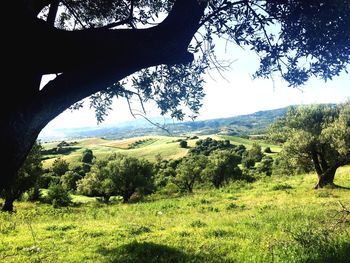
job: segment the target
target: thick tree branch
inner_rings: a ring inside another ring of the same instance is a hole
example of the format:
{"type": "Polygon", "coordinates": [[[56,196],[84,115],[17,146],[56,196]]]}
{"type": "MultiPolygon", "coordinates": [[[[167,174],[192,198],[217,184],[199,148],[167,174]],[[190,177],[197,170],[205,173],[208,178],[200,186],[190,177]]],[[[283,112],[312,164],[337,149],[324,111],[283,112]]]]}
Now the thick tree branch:
{"type": "Polygon", "coordinates": [[[159,25],[150,29],[134,30],[136,29],[119,29],[115,30],[99,29],[89,29],[71,32],[57,29],[51,27],[39,19],[35,19],[28,22],[21,30],[24,33],[19,32],[14,37],[13,41],[16,43],[26,43],[26,50],[22,47],[18,46],[18,53],[13,56],[12,61],[21,61],[22,68],[29,68],[41,74],[59,73],[72,70],[89,65],[103,64],[125,58],[125,48],[132,48],[136,52],[146,44],[150,47],[160,41],[168,42],[168,48],[174,48],[172,46],[186,50],[188,45],[199,26],[199,22],[204,12],[205,5],[202,1],[192,0],[177,0],[174,5],[172,10],[166,19],[159,25]],[[26,38],[24,32],[35,28],[30,40],[26,38]],[[50,50],[57,50],[49,56],[50,50]],[[36,61],[35,66],[31,61],[36,61]],[[27,52],[29,48],[32,52],[27,52]]]}
{"type": "MultiPolygon", "coordinates": [[[[140,30],[87,30],[76,32],[65,32],[65,34],[72,34],[82,42],[87,44],[91,49],[86,58],[81,58],[82,54],[78,55],[73,52],[70,54],[71,58],[66,58],[73,66],[62,64],[66,60],[61,60],[62,65],[58,65],[65,69],[56,79],[50,82],[43,88],[35,99],[36,102],[31,111],[39,114],[33,125],[43,127],[54,117],[76,102],[90,95],[106,88],[127,76],[141,69],[162,64],[170,65],[191,62],[194,56],[188,52],[187,48],[193,36],[198,29],[199,22],[203,14],[205,6],[198,4],[197,0],[178,0],[168,18],[158,26],[153,28],[140,30]],[[73,64],[80,59],[84,60],[78,64],[73,64]],[[105,42],[96,41],[102,38],[105,42]]],[[[79,50],[78,46],[73,50],[79,50]]]]}
{"type": "Polygon", "coordinates": [[[50,7],[47,19],[47,23],[52,26],[54,26],[57,13],[60,1],[58,0],[54,0],[50,5],[50,7]]]}

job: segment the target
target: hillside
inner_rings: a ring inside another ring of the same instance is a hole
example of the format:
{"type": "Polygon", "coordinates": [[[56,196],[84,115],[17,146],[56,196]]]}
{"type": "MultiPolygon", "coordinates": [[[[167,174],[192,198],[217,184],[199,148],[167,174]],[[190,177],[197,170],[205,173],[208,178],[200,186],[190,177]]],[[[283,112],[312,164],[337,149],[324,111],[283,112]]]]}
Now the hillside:
{"type": "Polygon", "coordinates": [[[166,136],[177,136],[189,133],[195,133],[199,135],[204,135],[217,133],[221,134],[242,136],[243,135],[254,135],[264,133],[269,125],[277,118],[283,116],[286,112],[287,108],[277,109],[257,112],[250,114],[237,116],[226,118],[220,118],[208,120],[185,122],[174,122],[168,119],[163,119],[155,118],[151,121],[165,127],[165,129],[161,129],[144,120],[139,120],[123,123],[117,126],[104,127],[98,128],[90,128],[60,129],[56,130],[57,135],[41,134],[38,138],[44,141],[63,140],[96,137],[102,137],[108,139],[120,139],[136,137],[148,135],[149,136],[161,135],[166,136]]]}
{"type": "Polygon", "coordinates": [[[103,157],[114,152],[120,153],[140,158],[144,158],[150,161],[155,161],[158,156],[164,159],[175,159],[183,157],[187,154],[190,148],[195,146],[196,141],[210,137],[216,140],[229,140],[233,144],[237,145],[241,144],[249,149],[254,142],[258,142],[263,148],[270,147],[273,152],[279,152],[281,147],[269,144],[261,140],[257,141],[235,136],[223,135],[215,135],[188,136],[146,136],[136,137],[119,140],[96,138],[90,138],[73,141],[67,141],[67,146],[61,148],[61,152],[56,152],[52,153],[53,149],[57,149],[57,147],[61,142],[57,142],[43,143],[45,160],[44,163],[46,167],[51,165],[55,158],[60,157],[71,163],[79,162],[82,156],[82,152],[86,149],[91,149],[95,157],[99,158],[103,157]],[[181,148],[179,142],[181,140],[186,140],[188,143],[188,148],[181,148]]]}
{"type": "MultiPolygon", "coordinates": [[[[16,202],[18,212],[9,214],[0,212],[0,262],[103,262],[136,263],[151,262],[155,263],[184,262],[208,263],[255,262],[349,262],[350,240],[349,214],[346,214],[340,204],[350,208],[348,189],[324,189],[315,191],[310,188],[315,179],[316,175],[301,175],[303,176],[269,178],[253,183],[236,182],[217,190],[198,190],[190,195],[164,197],[155,195],[140,203],[134,204],[122,204],[116,199],[113,204],[107,205],[98,202],[93,198],[74,196],[74,206],[66,208],[53,208],[49,205],[25,202],[16,202]]],[[[336,183],[350,188],[348,177],[350,167],[341,167],[337,173],[336,183]]]]}

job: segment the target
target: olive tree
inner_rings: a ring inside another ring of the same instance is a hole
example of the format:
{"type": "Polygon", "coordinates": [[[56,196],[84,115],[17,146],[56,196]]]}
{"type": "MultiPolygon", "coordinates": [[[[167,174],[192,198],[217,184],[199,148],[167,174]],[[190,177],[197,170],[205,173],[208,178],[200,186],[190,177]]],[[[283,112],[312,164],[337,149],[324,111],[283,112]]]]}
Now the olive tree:
{"type": "Polygon", "coordinates": [[[108,157],[108,159],[97,161],[95,165],[92,168],[91,172],[84,177],[84,178],[77,182],[77,192],[91,196],[99,196],[103,197],[105,202],[109,202],[110,197],[113,195],[117,195],[122,196],[124,203],[128,202],[130,198],[135,192],[139,192],[141,194],[147,194],[153,191],[153,167],[151,163],[147,161],[137,159],[137,158],[114,154],[108,157]]]}
{"type": "Polygon", "coordinates": [[[163,114],[168,114],[172,117],[182,119],[185,115],[180,105],[187,105],[192,112],[191,117],[197,114],[203,97],[203,75],[208,68],[220,68],[215,56],[215,39],[221,38],[253,50],[260,56],[260,65],[254,77],[268,77],[276,71],[293,86],[301,85],[313,76],[330,79],[346,69],[349,63],[350,23],[350,6],[348,0],[324,1],[315,0],[305,1],[255,0],[65,0],[19,0],[2,2],[2,25],[3,69],[2,80],[10,86],[1,91],[6,103],[1,103],[0,114],[1,129],[0,146],[6,154],[3,158],[3,171],[0,185],[2,189],[9,189],[16,179],[19,170],[41,130],[52,120],[67,108],[80,108],[82,99],[90,97],[91,106],[95,108],[98,121],[102,121],[111,106],[113,96],[129,100],[134,96],[142,103],[148,100],[154,100],[163,114]],[[55,78],[41,87],[42,75],[55,74],[55,78]]]}
{"type": "Polygon", "coordinates": [[[350,163],[350,101],[337,105],[309,105],[289,108],[286,116],[278,120],[271,128],[271,138],[276,141],[283,142],[283,147],[282,154],[287,158],[302,166],[306,166],[308,162],[312,162],[314,170],[318,176],[318,181],[314,187],[317,188],[327,185],[334,185],[334,179],[336,170],[340,167],[350,163]]]}

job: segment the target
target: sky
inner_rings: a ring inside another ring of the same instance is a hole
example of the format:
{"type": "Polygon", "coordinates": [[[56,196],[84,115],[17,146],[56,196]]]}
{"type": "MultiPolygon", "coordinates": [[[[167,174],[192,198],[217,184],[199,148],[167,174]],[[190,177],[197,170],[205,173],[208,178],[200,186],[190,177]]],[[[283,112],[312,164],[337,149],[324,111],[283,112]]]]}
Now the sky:
{"type": "MultiPolygon", "coordinates": [[[[200,113],[197,119],[201,120],[225,117],[229,117],[256,112],[256,111],[274,109],[297,104],[324,103],[335,103],[342,102],[350,98],[350,74],[343,73],[339,76],[328,82],[314,78],[310,80],[303,86],[297,89],[290,87],[276,75],[273,79],[252,79],[252,75],[258,67],[258,57],[251,51],[233,46],[224,46],[224,42],[217,45],[219,59],[228,58],[233,61],[229,70],[222,72],[223,77],[214,70],[205,75],[205,79],[204,92],[206,93],[200,113]]],[[[73,111],[67,110],[49,123],[42,133],[46,134],[56,129],[67,128],[94,127],[110,125],[116,125],[121,122],[135,120],[129,111],[128,105],[126,101],[122,99],[114,100],[113,106],[113,110],[102,124],[97,125],[94,113],[87,105],[82,109],[78,111],[73,111]]],[[[151,117],[160,116],[154,105],[146,104],[147,117],[151,117]]],[[[44,76],[42,84],[43,86],[53,76],[44,76]]]]}

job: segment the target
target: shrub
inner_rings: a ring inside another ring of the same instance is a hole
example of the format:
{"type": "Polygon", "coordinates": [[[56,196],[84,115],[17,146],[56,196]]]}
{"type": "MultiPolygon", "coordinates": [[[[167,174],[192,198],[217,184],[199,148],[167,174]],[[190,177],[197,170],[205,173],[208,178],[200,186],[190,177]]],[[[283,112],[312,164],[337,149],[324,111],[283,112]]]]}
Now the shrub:
{"type": "Polygon", "coordinates": [[[34,187],[28,190],[27,193],[27,200],[30,201],[36,201],[40,200],[41,196],[41,193],[39,187],[35,186],[34,187]]]}
{"type": "Polygon", "coordinates": [[[242,164],[244,167],[250,169],[248,168],[253,168],[255,165],[255,160],[252,158],[248,157],[244,157],[242,160],[242,164]]]}
{"type": "Polygon", "coordinates": [[[52,166],[52,170],[55,175],[60,176],[61,176],[66,173],[69,169],[69,164],[64,160],[59,157],[60,158],[55,159],[52,166]]]}
{"type": "Polygon", "coordinates": [[[187,148],[188,146],[188,145],[187,141],[183,140],[181,140],[180,143],[180,147],[183,148],[187,148]]]}
{"type": "Polygon", "coordinates": [[[77,173],[72,171],[67,171],[60,179],[61,183],[67,190],[71,190],[75,191],[77,188],[77,181],[78,181],[83,178],[82,177],[81,175],[77,173]]]}
{"type": "Polygon", "coordinates": [[[272,151],[270,147],[266,147],[264,150],[265,153],[272,153],[272,151]]]}
{"type": "Polygon", "coordinates": [[[47,198],[48,202],[52,204],[55,208],[60,207],[69,206],[67,205],[71,204],[71,198],[67,189],[65,189],[62,185],[58,184],[51,184],[48,189],[47,198]]]}
{"type": "Polygon", "coordinates": [[[86,163],[91,164],[93,160],[94,156],[92,150],[88,149],[85,149],[83,153],[82,152],[82,157],[81,161],[84,163],[86,163]]]}
{"type": "Polygon", "coordinates": [[[42,175],[38,178],[38,182],[37,183],[39,188],[43,188],[47,189],[48,188],[50,184],[58,184],[60,180],[60,178],[56,176],[55,176],[53,172],[49,172],[42,175]]]}

